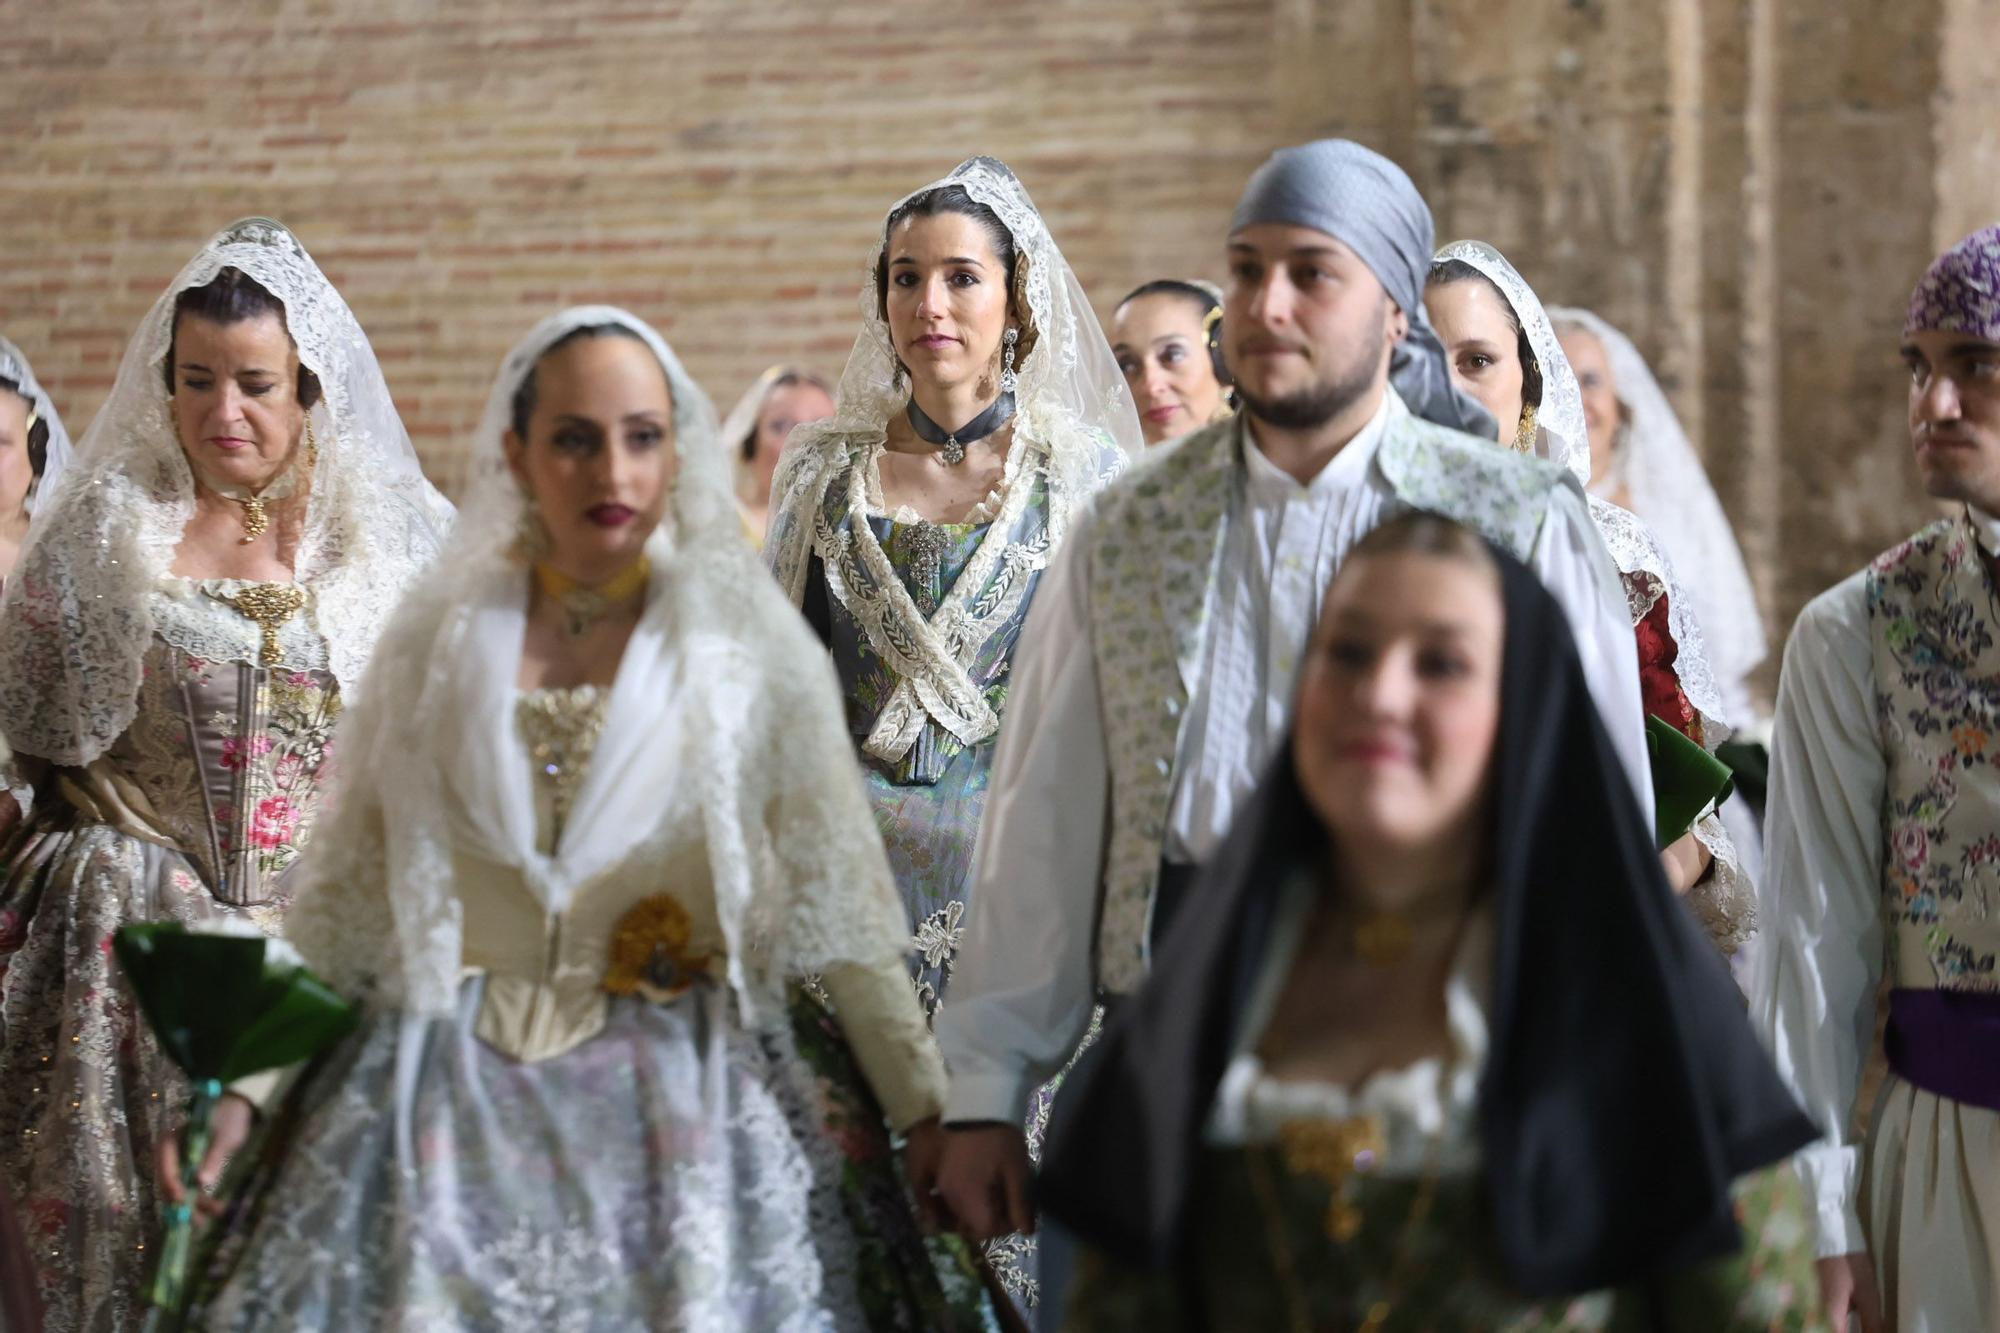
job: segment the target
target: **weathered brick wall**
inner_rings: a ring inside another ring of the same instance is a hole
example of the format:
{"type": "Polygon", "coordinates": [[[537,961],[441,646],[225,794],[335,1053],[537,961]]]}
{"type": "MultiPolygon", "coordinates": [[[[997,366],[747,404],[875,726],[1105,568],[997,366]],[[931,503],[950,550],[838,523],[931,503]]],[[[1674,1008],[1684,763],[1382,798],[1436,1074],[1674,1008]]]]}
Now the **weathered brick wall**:
{"type": "Polygon", "coordinates": [[[1898,7],[1770,0],[1515,0],[1019,0],[990,4],[431,0],[0,0],[0,328],[23,344],[79,429],[104,394],[135,319],[207,233],[239,214],[269,213],[293,224],[362,317],[427,465],[450,488],[500,353],[535,318],[564,302],[616,300],[657,322],[723,407],[769,361],[795,358],[837,373],[852,338],[863,264],[885,206],[975,150],[1001,155],[1020,171],[1102,313],[1131,284],[1168,273],[1219,276],[1221,231],[1246,174],[1273,146],[1322,133],[1350,133],[1400,158],[1434,199],[1441,238],[1480,234],[1505,249],[1548,299],[1593,305],[1634,334],[1701,435],[1724,502],[1738,520],[1775,628],[1807,597],[1923,517],[1901,435],[1901,381],[1892,350],[1902,298],[1936,244],[2000,213],[2000,141],[1988,64],[2000,44],[2000,0],[1916,0],[1898,7]]]}
{"type": "Polygon", "coordinates": [[[599,299],[626,304],[660,326],[723,409],[765,363],[798,358],[837,374],[854,335],[856,300],[870,239],[889,203],[977,150],[999,154],[1020,171],[1088,287],[1108,300],[1143,276],[1215,267],[1227,204],[1280,128],[1267,76],[1275,48],[1269,4],[1138,4],[857,5],[601,0],[205,4],[197,0],[7,0],[0,51],[1,317],[80,426],[103,396],[136,319],[208,232],[242,213],[268,213],[292,224],[355,308],[376,346],[421,452],[448,486],[501,353],[538,316],[564,303],[599,299]]]}

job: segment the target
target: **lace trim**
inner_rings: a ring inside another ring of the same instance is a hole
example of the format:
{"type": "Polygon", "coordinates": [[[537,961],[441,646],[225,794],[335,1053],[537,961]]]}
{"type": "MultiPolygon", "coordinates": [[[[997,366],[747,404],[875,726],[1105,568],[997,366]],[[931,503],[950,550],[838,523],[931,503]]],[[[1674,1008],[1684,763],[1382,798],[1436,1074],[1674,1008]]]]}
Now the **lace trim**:
{"type": "MultiPolygon", "coordinates": [[[[1580,388],[1563,352],[1555,330],[1534,290],[1504,256],[1483,241],[1457,241],[1438,251],[1435,261],[1457,260],[1473,266],[1500,289],[1521,323],[1542,376],[1543,392],[1536,414],[1541,455],[1573,472],[1587,488],[1590,481],[1591,458],[1580,388]]],[[[1513,440],[1515,423],[1499,423],[1503,442],[1513,440]]]]}
{"type": "Polygon", "coordinates": [[[1589,498],[1589,512],[1622,575],[1649,575],[1646,586],[1655,589],[1643,599],[1629,578],[1625,580],[1635,625],[1663,594],[1669,598],[1669,627],[1678,650],[1674,670],[1687,699],[1702,716],[1702,741],[1711,752],[1732,734],[1709,661],[1705,639],[1662,545],[1643,521],[1629,511],[1594,496],[1589,498]]]}
{"type": "Polygon", "coordinates": [[[1725,956],[1732,956],[1752,940],[1759,922],[1755,885],[1742,869],[1732,840],[1714,811],[1697,820],[1692,832],[1713,858],[1712,872],[1688,891],[1687,900],[1703,928],[1725,956]]]}
{"type": "Polygon", "coordinates": [[[168,572],[194,506],[194,478],[175,436],[159,365],[170,344],[176,295],[207,282],[225,265],[245,271],[281,301],[301,362],[316,372],[324,394],[309,414],[319,446],[294,573],[296,583],[311,589],[325,657],[346,694],[354,693],[375,641],[408,584],[434,557],[449,510],[424,479],[370,347],[350,311],[293,235],[266,219],[248,219],[221,232],[188,264],[138,325],[115,382],[51,503],[40,512],[5,600],[6,633],[0,635],[0,730],[20,749],[60,764],[87,765],[132,724],[144,655],[154,638],[155,584],[168,572]]]}
{"type": "MultiPolygon", "coordinates": [[[[1014,537],[1044,470],[1040,460],[1020,466],[1007,490],[1006,504],[936,610],[926,617],[905,588],[889,556],[866,521],[841,521],[866,512],[868,459],[851,457],[845,472],[845,502],[832,514],[834,477],[829,477],[825,500],[816,507],[816,547],[826,568],[829,589],[862,629],[871,647],[900,677],[863,748],[868,754],[893,763],[911,749],[927,719],[933,719],[965,744],[975,744],[997,733],[999,719],[967,672],[982,645],[1018,608],[1034,572],[1046,565],[1056,527],[1053,521],[1024,543],[1014,537]]],[[[1017,432],[1015,449],[1037,448],[1017,432]]]]}
{"type": "MultiPolygon", "coordinates": [[[[1003,462],[1003,474],[979,504],[948,526],[975,526],[994,521],[1003,512],[1026,451],[1010,446],[1003,462]]],[[[886,444],[879,444],[868,451],[864,469],[866,492],[866,514],[871,517],[885,517],[886,501],[880,477],[879,459],[886,450],[886,444]]],[[[907,505],[900,505],[889,518],[898,524],[909,525],[931,521],[907,505]]]]}
{"type": "MultiPolygon", "coordinates": [[[[924,189],[955,183],[992,210],[1011,234],[1021,259],[1022,285],[1034,337],[1021,359],[1014,439],[1043,442],[1047,454],[1036,461],[1047,477],[1051,547],[1059,543],[1072,509],[1144,451],[1143,438],[1128,390],[1087,298],[1019,181],[999,163],[977,158],[924,189]]],[[[799,428],[774,479],[771,529],[766,548],[771,567],[795,605],[803,600],[806,573],[816,548],[818,511],[829,483],[862,450],[880,442],[886,422],[907,403],[909,390],[900,373],[887,327],[877,310],[872,268],[877,255],[871,245],[867,263],[870,276],[858,293],[859,332],[839,385],[835,418],[799,428]]]]}
{"type": "MultiPolygon", "coordinates": [[[[159,638],[192,658],[208,662],[258,665],[263,632],[257,623],[220,598],[257,586],[256,582],[231,579],[195,579],[169,575],[160,580],[152,600],[154,629],[159,638]]],[[[289,620],[277,631],[285,669],[296,672],[330,670],[327,642],[314,627],[312,616],[300,615],[289,620]]],[[[308,589],[308,607],[313,603],[308,589]]]]}

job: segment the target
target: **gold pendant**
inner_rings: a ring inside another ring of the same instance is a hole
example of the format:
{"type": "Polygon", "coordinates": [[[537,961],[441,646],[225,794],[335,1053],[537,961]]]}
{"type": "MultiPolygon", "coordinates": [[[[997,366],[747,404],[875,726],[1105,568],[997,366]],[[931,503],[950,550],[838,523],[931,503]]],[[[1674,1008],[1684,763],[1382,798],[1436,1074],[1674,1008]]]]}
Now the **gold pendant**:
{"type": "Polygon", "coordinates": [[[1287,1168],[1292,1174],[1317,1176],[1329,1185],[1330,1197],[1324,1224],[1327,1236],[1338,1244],[1347,1245],[1359,1234],[1364,1220],[1362,1210],[1348,1197],[1347,1186],[1352,1177],[1372,1172],[1386,1152],[1386,1137],[1381,1120],[1373,1115],[1337,1120],[1291,1120],[1280,1126],[1279,1143],[1287,1168]]]}
{"type": "Polygon", "coordinates": [[[239,540],[239,544],[246,545],[252,544],[268,530],[268,521],[263,500],[257,496],[251,496],[241,501],[245,508],[244,525],[245,535],[239,540]]]}
{"type": "Polygon", "coordinates": [[[260,628],[259,664],[268,667],[281,665],[285,657],[278,639],[278,630],[304,606],[305,590],[296,584],[261,583],[245,587],[241,591],[220,597],[260,628]]]}

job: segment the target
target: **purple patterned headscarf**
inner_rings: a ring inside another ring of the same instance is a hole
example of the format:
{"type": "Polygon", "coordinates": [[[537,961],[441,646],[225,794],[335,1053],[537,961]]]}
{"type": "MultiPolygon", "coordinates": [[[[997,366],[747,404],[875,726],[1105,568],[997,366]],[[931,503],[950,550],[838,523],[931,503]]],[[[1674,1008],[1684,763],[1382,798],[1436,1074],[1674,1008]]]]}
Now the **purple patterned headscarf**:
{"type": "Polygon", "coordinates": [[[1935,259],[1912,295],[1906,319],[1905,334],[1921,331],[1942,331],[1962,334],[1984,341],[2000,343],[2000,223],[1973,233],[1935,259]]]}

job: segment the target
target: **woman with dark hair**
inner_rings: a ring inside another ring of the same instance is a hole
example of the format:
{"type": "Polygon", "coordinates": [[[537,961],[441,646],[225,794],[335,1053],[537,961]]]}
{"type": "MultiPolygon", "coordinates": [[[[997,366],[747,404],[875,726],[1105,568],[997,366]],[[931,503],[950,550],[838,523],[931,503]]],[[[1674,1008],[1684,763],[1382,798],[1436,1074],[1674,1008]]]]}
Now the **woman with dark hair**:
{"type": "Polygon", "coordinates": [[[1220,290],[1207,283],[1163,279],[1147,282],[1128,294],[1115,310],[1111,332],[1114,355],[1133,395],[1148,446],[1162,443],[1232,414],[1232,378],[1223,359],[1221,335],[1222,305],[1220,290]]]}
{"type": "Polygon", "coordinates": [[[1059,1103],[1042,1177],[1042,1203],[1087,1242],[1066,1329],[1431,1331],[1764,1328],[1738,1310],[1741,1283],[1701,1262],[1736,1248],[1731,1182],[1812,1136],[1750,1030],[1725,966],[1668,888],[1649,828],[1593,704],[1562,609],[1527,567],[1447,519],[1416,511],[1363,537],[1334,578],[1303,667],[1291,740],[1170,927],[1146,986],[1114,1015],[1059,1103]]]}
{"type": "Polygon", "coordinates": [[[731,450],[735,489],[747,532],[760,547],[768,530],[773,480],[787,441],[795,427],[828,418],[835,411],[832,389],[819,375],[799,367],[781,364],[767,368],[753,383],[722,422],[721,437],[731,450]]]}
{"type": "Polygon", "coordinates": [[[740,534],[726,446],[706,398],[656,331],[624,310],[592,305],[550,315],[504,358],[473,446],[474,485],[439,571],[408,597],[381,639],[369,695],[342,722],[342,789],[285,931],[317,973],[362,1004],[361,1027],[301,1075],[274,1108],[208,1275],[198,1326],[221,1329],[624,1330],[872,1329],[935,1333],[982,1327],[984,1300],[961,1254],[954,1291],[942,1288],[895,1167],[888,1131],[935,1137],[945,1074],[904,971],[902,914],[844,732],[833,673],[740,534]],[[850,1039],[843,1042],[793,1000],[808,974],[833,998],[850,1039]]]}
{"type": "MultiPolygon", "coordinates": [[[[1565,465],[1587,486],[1591,460],[1581,389],[1538,297],[1504,256],[1482,241],[1460,241],[1438,251],[1425,289],[1425,304],[1447,347],[1453,379],[1493,414],[1502,444],[1565,465]]],[[[1712,752],[1731,734],[1691,599],[1684,595],[1664,547],[1639,517],[1594,495],[1589,498],[1591,517],[1618,566],[1625,587],[1638,650],[1641,690],[1646,712],[1712,752]]],[[[1664,851],[1670,882],[1689,898],[1725,952],[1733,954],[1749,940],[1755,921],[1755,889],[1718,814],[1710,812],[1664,851]]]]}
{"type": "Polygon", "coordinates": [[[68,463],[71,442],[58,414],[21,350],[9,340],[0,337],[0,591],[17,562],[34,510],[53,489],[54,480],[68,463]]]}
{"type": "Polygon", "coordinates": [[[0,807],[9,830],[0,879],[0,1169],[29,1235],[51,1328],[136,1329],[159,1216],[150,1162],[170,1108],[185,1104],[184,1085],[147,1031],[111,962],[110,937],[126,922],[228,918],[275,932],[291,897],[293,862],[312,834],[336,716],[357,685],[393,604],[434,558],[450,511],[424,479],[371,349],[353,315],[294,236],[277,222],[249,218],[219,233],[177,276],[133,335],[115,384],[60,485],[38,514],[0,608],[0,732],[14,750],[0,807]]]}
{"type": "MultiPolygon", "coordinates": [[[[768,557],[781,586],[830,646],[845,696],[847,720],[910,924],[912,977],[929,1015],[945,1000],[967,909],[972,860],[1016,644],[1042,573],[1085,502],[1143,446],[1129,395],[1089,303],[1018,179],[999,161],[977,157],[891,208],[878,243],[864,324],[840,383],[835,416],[796,432],[779,472],[768,557]]],[[[1033,1291],[1016,1247],[996,1263],[1017,1293],[1033,1291]]]]}

